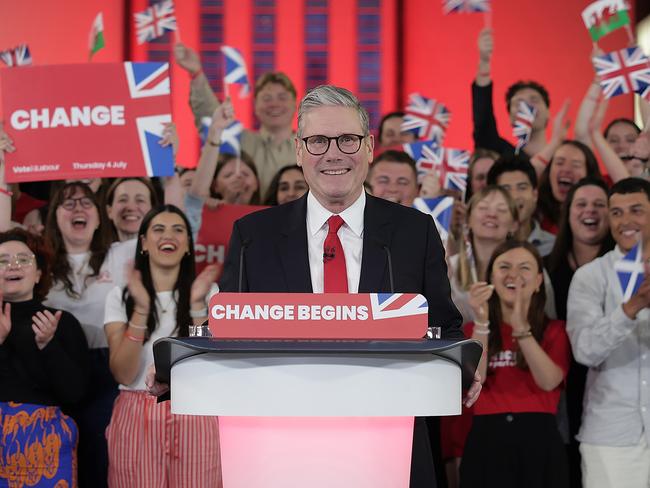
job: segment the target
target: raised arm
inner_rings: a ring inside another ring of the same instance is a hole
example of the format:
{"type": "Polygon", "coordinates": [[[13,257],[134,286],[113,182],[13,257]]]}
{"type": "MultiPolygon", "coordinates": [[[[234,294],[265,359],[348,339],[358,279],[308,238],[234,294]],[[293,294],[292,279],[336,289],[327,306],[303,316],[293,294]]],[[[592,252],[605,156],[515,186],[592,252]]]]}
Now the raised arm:
{"type": "Polygon", "coordinates": [[[11,227],[11,221],[12,201],[11,194],[5,181],[5,153],[16,151],[13,142],[3,130],[0,124],[0,232],[8,231],[11,227]]]}
{"type": "Polygon", "coordinates": [[[494,45],[493,34],[491,28],[485,28],[479,33],[478,42],[479,62],[475,82],[478,86],[483,87],[491,84],[491,61],[494,45]]]}
{"type": "Polygon", "coordinates": [[[594,79],[588,88],[583,98],[580,106],[578,112],[574,129],[574,138],[592,148],[592,143],[590,129],[590,123],[598,107],[601,90],[598,79],[594,79]]]}
{"type": "Polygon", "coordinates": [[[195,126],[200,130],[202,118],[210,116],[220,103],[210,87],[208,79],[203,71],[198,53],[189,47],[181,43],[177,43],[174,48],[174,54],[177,64],[188,72],[192,79],[190,86],[190,105],[195,118],[195,126]]]}
{"type": "Polygon", "coordinates": [[[234,121],[234,110],[228,98],[225,102],[217,107],[212,114],[212,122],[205,141],[192,185],[189,190],[190,195],[200,198],[205,199],[210,196],[210,188],[215,172],[220,151],[221,135],[224,129],[234,121]]]}
{"type": "Polygon", "coordinates": [[[631,174],[621,159],[614,151],[610,145],[606,140],[601,130],[602,123],[608,104],[608,100],[601,100],[598,105],[589,125],[589,130],[594,146],[595,151],[600,155],[601,160],[614,184],[620,180],[629,177],[631,174]]]}
{"type": "MultiPolygon", "coordinates": [[[[183,210],[184,210],[184,194],[178,173],[174,172],[173,176],[164,177],[162,180],[164,188],[164,203],[174,205],[183,210]]],[[[167,123],[163,132],[163,137],[159,144],[163,147],[172,146],[174,161],[176,161],[176,157],[178,152],[179,144],[178,132],[174,123],[167,123]]]]}
{"type": "Polygon", "coordinates": [[[570,102],[567,98],[564,102],[560,110],[556,115],[553,122],[552,134],[549,141],[540,152],[534,155],[531,159],[531,163],[535,168],[539,180],[544,170],[551,159],[555,151],[566,138],[570,122],[567,117],[570,102]]]}

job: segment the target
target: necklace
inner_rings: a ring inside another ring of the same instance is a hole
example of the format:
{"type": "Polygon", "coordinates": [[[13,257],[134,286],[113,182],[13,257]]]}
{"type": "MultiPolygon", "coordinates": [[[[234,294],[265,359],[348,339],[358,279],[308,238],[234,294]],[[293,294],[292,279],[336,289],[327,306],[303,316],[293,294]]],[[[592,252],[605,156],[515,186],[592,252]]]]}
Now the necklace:
{"type": "Polygon", "coordinates": [[[171,297],[164,307],[162,301],[157,297],[156,299],[161,310],[161,314],[166,314],[169,309],[171,305],[175,303],[175,298],[173,293],[172,292],[171,297]]]}

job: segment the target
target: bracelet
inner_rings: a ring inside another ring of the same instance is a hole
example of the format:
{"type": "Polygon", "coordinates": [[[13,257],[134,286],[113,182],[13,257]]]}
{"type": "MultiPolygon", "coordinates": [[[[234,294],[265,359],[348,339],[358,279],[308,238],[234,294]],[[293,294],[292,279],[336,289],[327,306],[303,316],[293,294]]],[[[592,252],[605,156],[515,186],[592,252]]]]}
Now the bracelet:
{"type": "Polygon", "coordinates": [[[149,313],[150,312],[141,312],[134,308],[133,312],[139,315],[148,317],[149,313]]]}
{"type": "Polygon", "coordinates": [[[203,74],[203,69],[201,68],[195,72],[190,74],[190,76],[192,80],[197,78],[202,72],[203,74]]]}
{"type": "Polygon", "coordinates": [[[11,197],[12,195],[13,197],[13,192],[5,188],[0,187],[0,193],[4,194],[11,197]]]}
{"type": "Polygon", "coordinates": [[[489,327],[488,329],[482,329],[478,327],[474,327],[473,332],[479,335],[489,335],[490,333],[489,327]]]}
{"type": "Polygon", "coordinates": [[[221,143],[221,142],[219,139],[216,143],[210,140],[207,140],[208,144],[214,147],[220,147],[221,143]]]}
{"type": "Polygon", "coordinates": [[[478,72],[478,76],[485,77],[490,77],[491,74],[488,70],[488,72],[478,72]]]}
{"type": "Polygon", "coordinates": [[[129,321],[128,324],[128,326],[138,330],[146,330],[149,328],[145,325],[137,325],[129,321]]]}
{"type": "Polygon", "coordinates": [[[128,332],[128,329],[124,334],[124,336],[128,339],[132,341],[141,343],[144,342],[144,337],[140,338],[133,335],[128,332]]]}
{"type": "Polygon", "coordinates": [[[200,318],[204,317],[208,315],[208,311],[207,306],[203,308],[195,311],[196,310],[190,310],[189,314],[191,318],[200,318]]]}
{"type": "Polygon", "coordinates": [[[513,338],[520,339],[532,336],[533,335],[531,330],[529,328],[527,331],[519,333],[513,333],[512,336],[513,338]]]}
{"type": "Polygon", "coordinates": [[[490,323],[489,320],[484,322],[480,322],[475,320],[474,322],[475,326],[483,327],[485,328],[489,327],[490,323]]]}
{"type": "Polygon", "coordinates": [[[548,166],[549,162],[549,161],[542,157],[542,156],[538,154],[533,157],[537,159],[541,162],[546,166],[548,166]]]}

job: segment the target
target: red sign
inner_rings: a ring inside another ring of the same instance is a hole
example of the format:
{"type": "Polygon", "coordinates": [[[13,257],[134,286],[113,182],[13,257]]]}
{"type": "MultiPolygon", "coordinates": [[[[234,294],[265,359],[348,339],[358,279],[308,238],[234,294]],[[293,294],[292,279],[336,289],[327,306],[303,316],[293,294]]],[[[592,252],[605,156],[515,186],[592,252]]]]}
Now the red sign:
{"type": "Polygon", "coordinates": [[[267,207],[263,206],[243,205],[229,205],[221,205],[212,210],[204,205],[202,213],[202,222],[200,227],[195,245],[195,252],[196,268],[197,274],[201,272],[205,266],[216,263],[223,264],[228,250],[228,246],[232,232],[234,222],[244,216],[267,207]]]}
{"type": "Polygon", "coordinates": [[[428,307],[426,299],[422,295],[401,293],[371,294],[328,294],[234,293],[216,293],[210,301],[209,314],[209,327],[213,337],[224,339],[379,339],[387,340],[404,339],[420,339],[426,335],[428,324],[428,307]]]}
{"type": "Polygon", "coordinates": [[[171,146],[163,148],[159,145],[165,123],[171,122],[170,81],[168,63],[107,63],[26,67],[2,70],[2,101],[4,110],[5,130],[15,143],[16,151],[6,156],[6,178],[8,182],[66,179],[82,179],[98,177],[153,176],[169,176],[173,174],[174,163],[171,146]]]}

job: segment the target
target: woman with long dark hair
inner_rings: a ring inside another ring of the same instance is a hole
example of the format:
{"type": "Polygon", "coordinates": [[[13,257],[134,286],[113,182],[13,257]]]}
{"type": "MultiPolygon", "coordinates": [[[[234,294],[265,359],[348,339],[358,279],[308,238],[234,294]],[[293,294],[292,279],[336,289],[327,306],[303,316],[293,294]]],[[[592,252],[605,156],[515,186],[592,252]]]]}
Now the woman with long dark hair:
{"type": "Polygon", "coordinates": [[[77,445],[78,431],[75,422],[62,412],[61,407],[73,404],[82,398],[88,381],[88,348],[80,323],[70,313],[44,306],[42,302],[51,284],[49,264],[52,256],[41,239],[23,230],[15,229],[0,234],[0,350],[0,486],[76,486],[77,474],[77,445]]]}
{"type": "Polygon", "coordinates": [[[134,256],[135,240],[109,244],[105,236],[106,226],[102,221],[98,198],[86,184],[76,182],[63,185],[55,194],[50,204],[45,231],[46,240],[53,250],[52,269],[53,285],[48,294],[46,305],[70,312],[79,320],[86,336],[91,353],[89,386],[85,398],[71,414],[79,426],[79,479],[81,486],[106,487],[108,460],[105,433],[117,393],[117,385],[110,372],[108,365],[108,345],[103,330],[103,318],[106,294],[115,286],[123,286],[125,282],[125,264],[134,256]]]}
{"type": "Polygon", "coordinates": [[[302,168],[297,165],[289,165],[280,169],[272,179],[264,201],[264,205],[272,206],[286,203],[298,199],[307,192],[309,188],[304,178],[302,168]]]}
{"type": "Polygon", "coordinates": [[[502,486],[507,487],[547,487],[560,488],[568,486],[567,463],[562,441],[555,418],[563,381],[569,366],[570,347],[563,321],[549,321],[544,312],[546,296],[541,258],[532,243],[511,240],[504,243],[495,250],[488,265],[487,281],[475,283],[470,290],[470,303],[474,311],[475,321],[466,327],[466,333],[483,344],[484,353],[479,364],[479,370],[484,382],[482,393],[475,406],[473,422],[466,444],[460,470],[460,487],[502,486]]]}
{"type": "Polygon", "coordinates": [[[104,326],[110,349],[110,369],[121,387],[107,432],[109,451],[109,487],[143,486],[181,486],[188,487],[221,486],[217,418],[171,414],[169,402],[160,403],[146,392],[145,379],[146,369],[153,361],[153,344],[158,338],[170,336],[187,336],[190,323],[200,324],[207,320],[207,307],[210,296],[219,290],[215,283],[217,266],[208,266],[195,278],[194,248],[188,221],[183,213],[176,206],[168,205],[153,210],[146,215],[140,228],[133,268],[125,288],[116,287],[107,295],[104,326]]]}

